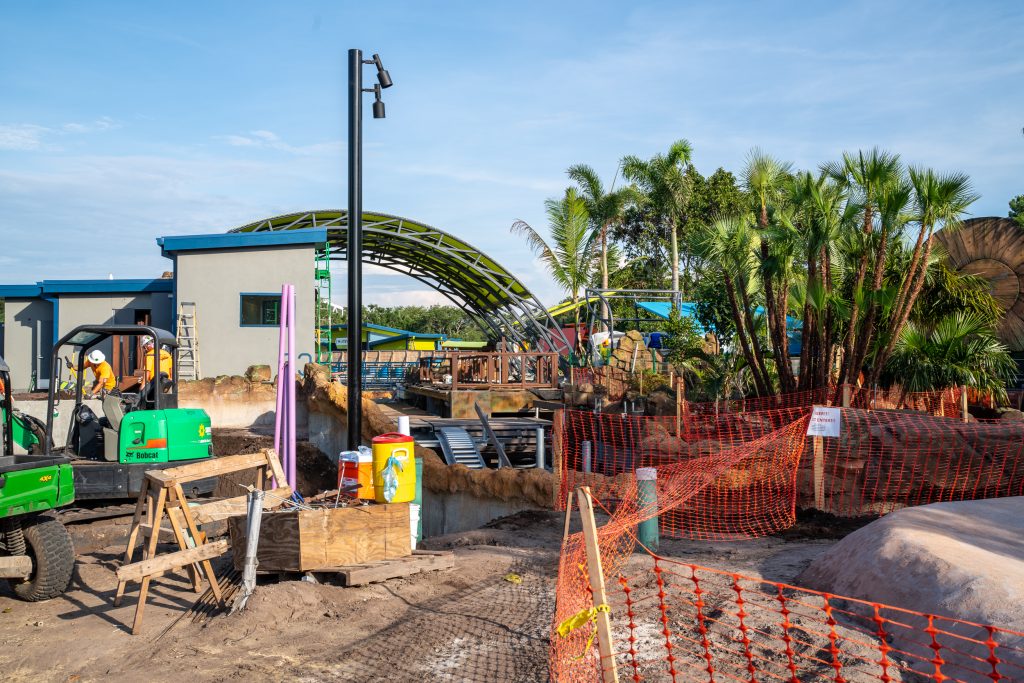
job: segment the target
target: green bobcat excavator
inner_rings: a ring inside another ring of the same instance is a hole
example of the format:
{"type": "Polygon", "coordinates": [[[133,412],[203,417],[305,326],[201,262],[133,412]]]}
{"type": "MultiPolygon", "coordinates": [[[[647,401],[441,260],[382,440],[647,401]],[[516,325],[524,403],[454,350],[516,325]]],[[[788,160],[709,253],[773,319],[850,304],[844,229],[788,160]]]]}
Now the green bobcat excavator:
{"type": "MultiPolygon", "coordinates": [[[[210,416],[204,410],[179,408],[177,404],[177,340],[170,332],[150,326],[130,325],[85,325],[73,329],[54,345],[52,357],[52,377],[59,379],[50,383],[44,453],[71,458],[77,499],[101,499],[137,497],[145,471],[176,466],[213,456],[210,416]],[[86,403],[84,381],[85,359],[90,350],[114,336],[147,337],[156,341],[146,353],[151,368],[164,368],[160,358],[162,348],[171,353],[173,360],[169,373],[156,372],[151,381],[144,382],[135,390],[109,393],[102,399],[100,416],[86,403]],[[54,432],[54,418],[65,409],[59,397],[62,347],[72,346],[77,350],[76,379],[68,432],[60,442],[54,432]]],[[[215,484],[215,477],[195,483],[188,493],[195,495],[211,492],[215,484]]]]}

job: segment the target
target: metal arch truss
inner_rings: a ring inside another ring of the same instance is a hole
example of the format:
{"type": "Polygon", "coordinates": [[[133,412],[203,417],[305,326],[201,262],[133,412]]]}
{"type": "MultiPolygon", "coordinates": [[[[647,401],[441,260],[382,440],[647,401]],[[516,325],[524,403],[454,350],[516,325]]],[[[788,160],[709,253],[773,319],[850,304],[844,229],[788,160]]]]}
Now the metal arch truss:
{"type": "MultiPolygon", "coordinates": [[[[439,292],[461,309],[496,342],[503,338],[515,343],[565,352],[571,346],[547,310],[519,280],[480,250],[448,233],[416,221],[380,213],[363,212],[363,263],[381,266],[416,279],[439,292]]],[[[347,260],[347,211],[328,210],[288,214],[263,220],[234,229],[229,232],[261,232],[311,228],[327,228],[331,260],[347,260]]]]}

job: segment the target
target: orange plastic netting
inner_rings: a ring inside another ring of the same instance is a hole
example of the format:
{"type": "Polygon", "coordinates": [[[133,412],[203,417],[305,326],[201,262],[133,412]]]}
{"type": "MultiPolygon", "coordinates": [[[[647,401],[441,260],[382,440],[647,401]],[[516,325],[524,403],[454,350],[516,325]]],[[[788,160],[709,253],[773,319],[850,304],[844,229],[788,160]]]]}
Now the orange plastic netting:
{"type": "MultiPolygon", "coordinates": [[[[663,535],[691,539],[749,538],[777,532],[793,524],[798,504],[842,516],[880,515],[905,506],[941,501],[1024,495],[1024,422],[962,422],[959,390],[924,395],[852,392],[850,403],[875,409],[841,408],[839,437],[806,437],[811,405],[770,408],[760,399],[729,407],[687,404],[678,417],[651,417],[565,410],[561,431],[561,501],[563,508],[577,486],[590,486],[595,503],[610,515],[597,532],[620,678],[638,681],[913,680],[999,681],[1024,679],[1024,634],[806,590],[666,559],[646,551],[634,554],[636,525],[655,514],[639,502],[635,474],[637,467],[656,467],[659,524],[663,535]]],[[[565,542],[560,560],[555,625],[594,607],[582,534],[573,534],[565,542]]],[[[601,680],[592,624],[552,638],[550,668],[556,681],[601,680]]]]}

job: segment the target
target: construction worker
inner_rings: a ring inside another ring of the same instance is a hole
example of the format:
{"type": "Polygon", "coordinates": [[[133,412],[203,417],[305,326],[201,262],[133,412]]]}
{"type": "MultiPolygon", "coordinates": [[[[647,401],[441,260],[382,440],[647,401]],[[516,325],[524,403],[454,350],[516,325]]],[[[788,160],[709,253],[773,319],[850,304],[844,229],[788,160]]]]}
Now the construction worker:
{"type": "Polygon", "coordinates": [[[113,390],[116,385],[116,380],[110,364],[106,361],[105,356],[102,351],[96,349],[89,353],[84,364],[84,368],[91,368],[94,376],[94,381],[92,386],[89,391],[89,397],[97,397],[113,390]]]}
{"type": "MultiPolygon", "coordinates": [[[[143,338],[143,350],[145,362],[146,382],[152,382],[156,373],[154,371],[154,353],[153,355],[154,342],[153,338],[148,336],[143,338]]],[[[158,353],[159,357],[159,376],[170,379],[173,375],[173,359],[169,351],[161,347],[158,353]]]]}

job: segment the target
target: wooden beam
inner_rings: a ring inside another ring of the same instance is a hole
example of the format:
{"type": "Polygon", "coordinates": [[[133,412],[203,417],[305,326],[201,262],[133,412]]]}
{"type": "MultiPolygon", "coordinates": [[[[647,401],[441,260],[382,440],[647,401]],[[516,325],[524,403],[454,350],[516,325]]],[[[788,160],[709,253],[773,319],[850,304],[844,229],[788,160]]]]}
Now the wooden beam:
{"type": "Polygon", "coordinates": [[[152,577],[199,562],[217,557],[226,553],[230,545],[226,538],[215,541],[184,550],[158,556],[118,568],[116,574],[119,581],[139,581],[146,577],[152,577]]]}
{"type": "Polygon", "coordinates": [[[824,511],[824,464],[823,441],[821,436],[812,436],[813,460],[813,474],[814,498],[815,508],[820,511],[824,511]]]}
{"type": "MultiPolygon", "coordinates": [[[[607,606],[607,596],[601,560],[597,529],[589,487],[580,487],[577,492],[582,522],[588,569],[589,580],[593,598],[594,607],[607,606]]],[[[603,683],[618,683],[617,668],[614,652],[609,610],[598,610],[596,617],[596,627],[602,679],[603,683]]]]}
{"type": "MultiPolygon", "coordinates": [[[[196,523],[201,525],[235,516],[247,514],[247,509],[248,494],[203,504],[191,508],[192,515],[196,523]]],[[[287,486],[282,486],[267,492],[263,502],[263,509],[272,509],[281,505],[281,498],[287,499],[291,497],[293,490],[287,486]]]]}
{"type": "Polygon", "coordinates": [[[214,458],[200,462],[171,468],[147,471],[145,476],[165,486],[174,482],[182,483],[233,472],[241,471],[268,464],[268,457],[265,450],[257,453],[229,456],[214,458]]]}
{"type": "Polygon", "coordinates": [[[33,566],[31,557],[27,555],[20,555],[16,556],[4,556],[0,557],[0,578],[26,578],[30,576],[32,571],[33,566]]]}

